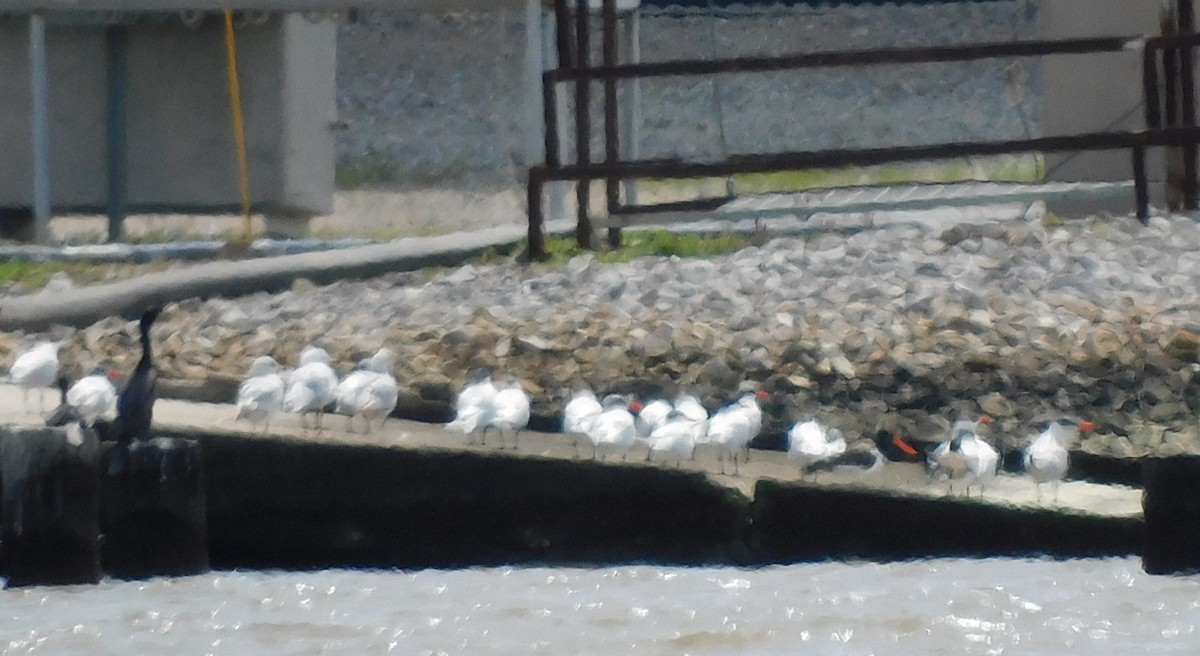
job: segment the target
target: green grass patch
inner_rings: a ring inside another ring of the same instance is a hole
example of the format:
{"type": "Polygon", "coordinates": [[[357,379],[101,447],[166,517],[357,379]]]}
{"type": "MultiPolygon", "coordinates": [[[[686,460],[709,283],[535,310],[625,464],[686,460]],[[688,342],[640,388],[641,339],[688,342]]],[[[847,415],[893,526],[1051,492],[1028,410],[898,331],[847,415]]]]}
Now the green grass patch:
{"type": "Polygon", "coordinates": [[[66,273],[76,285],[85,285],[132,277],[138,275],[165,270],[171,265],[166,262],[158,262],[138,264],[126,264],[79,262],[47,262],[7,261],[0,264],[0,287],[7,287],[19,283],[28,290],[42,289],[56,273],[66,273]]]}
{"type": "Polygon", "coordinates": [[[399,167],[390,157],[374,152],[370,152],[353,164],[340,161],[335,165],[335,187],[340,190],[353,190],[385,185],[396,182],[399,178],[399,167]]]}
{"type": "MultiPolygon", "coordinates": [[[[753,245],[747,238],[733,234],[710,235],[677,233],[666,230],[628,230],[623,233],[623,243],[620,249],[591,251],[579,247],[573,236],[547,235],[545,239],[546,259],[541,263],[553,266],[561,265],[577,255],[592,253],[597,261],[608,263],[627,262],[640,257],[652,256],[706,257],[731,253],[753,245]]],[[[485,254],[481,259],[481,263],[490,263],[503,258],[496,254],[485,254]]]]}

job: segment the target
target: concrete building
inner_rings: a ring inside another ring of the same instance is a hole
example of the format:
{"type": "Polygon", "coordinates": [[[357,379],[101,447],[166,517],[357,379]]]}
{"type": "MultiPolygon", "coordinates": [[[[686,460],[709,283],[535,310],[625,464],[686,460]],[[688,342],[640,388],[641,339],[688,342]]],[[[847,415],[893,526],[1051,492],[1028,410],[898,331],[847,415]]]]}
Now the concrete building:
{"type": "MultiPolygon", "coordinates": [[[[242,200],[222,15],[215,12],[45,12],[34,19],[0,1],[0,50],[4,71],[0,78],[0,146],[10,156],[0,159],[0,208],[7,233],[36,233],[37,213],[112,210],[115,203],[124,211],[162,210],[200,212],[238,208],[242,200]],[[34,122],[40,102],[45,114],[43,124],[34,122]],[[39,159],[47,165],[47,175],[38,177],[39,159]],[[40,152],[39,132],[48,140],[40,152]],[[45,75],[39,81],[39,58],[45,75]]],[[[335,105],[336,22],[326,17],[274,11],[238,14],[237,65],[244,114],[250,196],[254,209],[273,219],[302,218],[328,212],[332,209],[335,105]]],[[[117,10],[136,3],[111,2],[108,9],[117,10]]],[[[287,221],[272,226],[287,232],[287,221]]]]}

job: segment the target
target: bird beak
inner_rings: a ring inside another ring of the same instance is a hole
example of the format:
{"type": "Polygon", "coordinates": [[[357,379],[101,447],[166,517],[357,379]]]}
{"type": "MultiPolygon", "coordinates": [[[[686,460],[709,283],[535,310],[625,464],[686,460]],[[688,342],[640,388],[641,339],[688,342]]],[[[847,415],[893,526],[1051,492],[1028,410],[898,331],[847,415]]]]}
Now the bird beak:
{"type": "Polygon", "coordinates": [[[916,456],[919,452],[899,435],[893,435],[892,440],[893,444],[903,452],[910,456],[916,456]]]}
{"type": "Polygon", "coordinates": [[[987,415],[983,415],[980,419],[980,422],[986,425],[989,424],[993,423],[994,419],[987,415]]]}
{"type": "Polygon", "coordinates": [[[764,401],[769,399],[769,395],[766,391],[762,390],[758,390],[756,393],[756,397],[760,400],[764,401]]]}
{"type": "Polygon", "coordinates": [[[635,400],[630,402],[629,409],[635,413],[640,413],[644,407],[642,403],[635,400]]]}
{"type": "Polygon", "coordinates": [[[1092,431],[1096,430],[1097,426],[1094,422],[1088,421],[1080,421],[1079,426],[1080,430],[1085,431],[1092,431]]]}

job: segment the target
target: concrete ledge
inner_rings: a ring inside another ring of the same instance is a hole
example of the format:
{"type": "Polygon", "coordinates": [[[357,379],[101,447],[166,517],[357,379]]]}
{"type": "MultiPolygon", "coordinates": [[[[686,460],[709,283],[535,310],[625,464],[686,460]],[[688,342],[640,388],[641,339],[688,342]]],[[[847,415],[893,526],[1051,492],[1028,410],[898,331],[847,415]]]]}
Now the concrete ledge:
{"type": "Polygon", "coordinates": [[[133,319],[149,306],[160,305],[196,297],[235,296],[263,291],[273,292],[287,289],[298,279],[305,278],[321,284],[348,278],[376,276],[391,272],[414,270],[432,266],[453,266],[490,250],[511,248],[525,237],[524,227],[509,226],[475,232],[423,238],[407,238],[384,244],[256,259],[217,261],[116,282],[66,290],[50,295],[36,294],[0,299],[0,330],[43,331],[56,324],[82,328],[114,314],[133,319]]]}

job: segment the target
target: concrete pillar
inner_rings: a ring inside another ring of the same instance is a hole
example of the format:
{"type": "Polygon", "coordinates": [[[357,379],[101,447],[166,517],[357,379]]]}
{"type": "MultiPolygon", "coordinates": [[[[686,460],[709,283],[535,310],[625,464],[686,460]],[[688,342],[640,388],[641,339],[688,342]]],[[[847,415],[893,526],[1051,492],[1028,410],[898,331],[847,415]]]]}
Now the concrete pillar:
{"type": "Polygon", "coordinates": [[[1200,456],[1180,456],[1160,459],[1148,459],[1143,462],[1143,510],[1145,531],[1142,557],[1144,570],[1151,574],[1200,573],[1200,456]]]}
{"type": "MultiPolygon", "coordinates": [[[[1144,128],[1141,50],[1132,49],[1125,52],[1042,57],[1043,126],[1045,135],[1063,135],[1112,130],[1134,130],[1144,128]]],[[[1048,39],[1159,34],[1160,0],[1039,0],[1038,5],[1038,37],[1048,39]]],[[[1132,179],[1132,161],[1128,150],[1046,154],[1046,179],[1056,181],[1126,181],[1132,179]]],[[[1100,211],[1129,212],[1134,204],[1132,191],[1128,196],[1114,196],[1093,201],[1082,200],[1056,201],[1049,204],[1052,211],[1064,215],[1079,215],[1100,211]]],[[[1162,157],[1155,154],[1147,159],[1152,204],[1163,204],[1165,169],[1162,157]]]]}
{"type": "Polygon", "coordinates": [[[194,440],[156,438],[147,442],[134,442],[127,446],[111,443],[102,444],[100,459],[102,500],[99,519],[105,536],[101,556],[106,573],[119,578],[142,578],[159,575],[183,575],[200,573],[208,570],[206,503],[200,445],[194,440]]]}
{"type": "Polygon", "coordinates": [[[40,427],[0,426],[0,561],[8,586],[93,583],[101,578],[100,555],[98,444],[95,434],[74,427],[40,427]]]}
{"type": "Polygon", "coordinates": [[[280,110],[282,114],[279,124],[279,199],[264,208],[265,230],[270,237],[293,238],[309,236],[310,219],[314,216],[331,213],[333,209],[335,142],[334,129],[338,120],[335,83],[337,22],[333,19],[312,21],[298,13],[289,13],[280,17],[280,110]]]}

